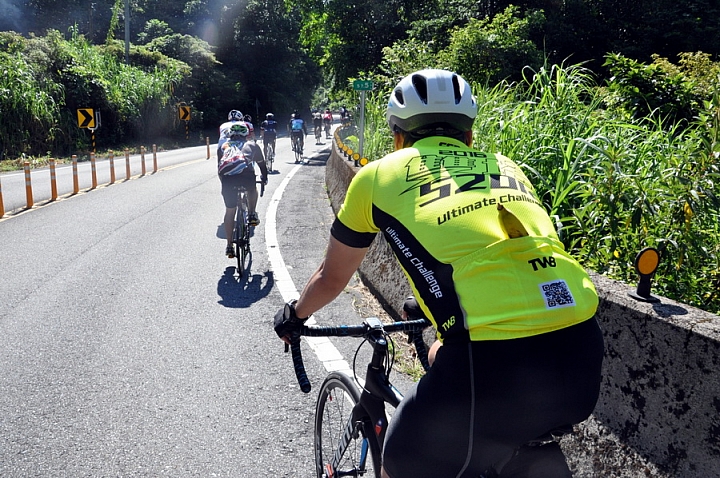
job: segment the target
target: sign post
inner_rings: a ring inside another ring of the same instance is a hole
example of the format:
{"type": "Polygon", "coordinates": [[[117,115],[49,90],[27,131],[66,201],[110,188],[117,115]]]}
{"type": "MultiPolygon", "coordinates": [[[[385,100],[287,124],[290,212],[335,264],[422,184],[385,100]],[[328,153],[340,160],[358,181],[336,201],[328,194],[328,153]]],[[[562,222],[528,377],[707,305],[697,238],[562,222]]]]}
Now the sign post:
{"type": "Polygon", "coordinates": [[[77,113],[78,127],[91,130],[92,151],[94,154],[96,145],[95,140],[95,131],[101,124],[100,111],[92,108],[78,108],[77,113]]]}
{"type": "Polygon", "coordinates": [[[179,119],[185,121],[186,140],[189,140],[189,122],[191,118],[191,110],[190,106],[184,105],[180,105],[178,108],[179,119]]]}
{"type": "MultiPolygon", "coordinates": [[[[374,86],[373,82],[370,80],[353,80],[353,89],[356,91],[360,91],[361,102],[360,113],[359,138],[359,157],[363,158],[364,142],[364,115],[365,109],[366,91],[372,90],[374,86]]],[[[358,164],[357,159],[355,163],[356,167],[358,164]]]]}

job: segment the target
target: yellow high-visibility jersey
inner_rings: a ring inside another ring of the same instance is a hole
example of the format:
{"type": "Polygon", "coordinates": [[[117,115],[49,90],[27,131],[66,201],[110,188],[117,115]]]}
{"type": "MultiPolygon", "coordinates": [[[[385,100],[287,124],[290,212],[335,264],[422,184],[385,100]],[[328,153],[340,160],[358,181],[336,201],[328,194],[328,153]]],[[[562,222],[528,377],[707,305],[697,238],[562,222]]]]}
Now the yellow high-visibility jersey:
{"type": "Polygon", "coordinates": [[[501,340],[536,335],[567,327],[586,320],[594,315],[598,302],[596,290],[588,274],[578,262],[566,253],[549,216],[537,198],[533,187],[518,165],[505,156],[477,151],[451,138],[431,137],[416,142],[413,147],[401,149],[363,167],[353,179],[332,230],[333,237],[351,247],[368,247],[378,231],[383,233],[408,279],[419,303],[436,327],[440,339],[501,340]]]}

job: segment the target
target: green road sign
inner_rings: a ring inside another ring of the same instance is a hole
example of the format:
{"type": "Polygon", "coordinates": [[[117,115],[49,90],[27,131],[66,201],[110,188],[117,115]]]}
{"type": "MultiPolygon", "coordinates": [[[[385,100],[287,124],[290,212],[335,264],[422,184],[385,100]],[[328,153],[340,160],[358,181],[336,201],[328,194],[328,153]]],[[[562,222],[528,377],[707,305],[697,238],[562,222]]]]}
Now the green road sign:
{"type": "Polygon", "coordinates": [[[353,83],[353,89],[357,91],[367,91],[372,90],[374,85],[372,80],[354,80],[353,83]]]}

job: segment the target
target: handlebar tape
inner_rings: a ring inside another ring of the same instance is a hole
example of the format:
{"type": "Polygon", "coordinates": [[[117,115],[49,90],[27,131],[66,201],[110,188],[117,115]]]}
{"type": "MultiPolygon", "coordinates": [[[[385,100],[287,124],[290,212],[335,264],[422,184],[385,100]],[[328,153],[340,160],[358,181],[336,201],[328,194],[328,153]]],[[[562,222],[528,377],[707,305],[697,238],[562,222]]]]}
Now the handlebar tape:
{"type": "Polygon", "coordinates": [[[411,332],[411,339],[415,347],[417,354],[418,359],[420,362],[424,370],[427,372],[430,368],[427,351],[423,337],[422,332],[411,332]]]}
{"type": "Polygon", "coordinates": [[[311,391],[311,385],[306,373],[303,362],[300,344],[300,336],[293,338],[290,345],[291,353],[297,380],[303,393],[308,393],[311,391]]]}

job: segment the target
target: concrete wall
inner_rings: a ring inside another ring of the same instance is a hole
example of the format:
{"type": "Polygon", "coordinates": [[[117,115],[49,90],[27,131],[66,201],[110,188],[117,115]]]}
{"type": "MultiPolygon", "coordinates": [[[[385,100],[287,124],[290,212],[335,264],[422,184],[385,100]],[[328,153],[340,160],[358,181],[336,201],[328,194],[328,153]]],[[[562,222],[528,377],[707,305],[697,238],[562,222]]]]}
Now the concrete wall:
{"type": "MultiPolygon", "coordinates": [[[[593,273],[592,277],[601,297],[597,316],[605,333],[606,349],[601,394],[593,418],[578,426],[574,435],[563,440],[562,444],[576,477],[627,477],[650,476],[682,478],[689,477],[720,477],[720,317],[660,297],[661,301],[654,304],[635,301],[627,294],[635,288],[593,273]]],[[[378,235],[359,271],[362,279],[390,313],[398,310],[410,289],[382,236],[378,235]]],[[[344,200],[346,189],[357,169],[335,147],[327,164],[326,181],[332,205],[336,213],[344,200]]]]}

